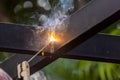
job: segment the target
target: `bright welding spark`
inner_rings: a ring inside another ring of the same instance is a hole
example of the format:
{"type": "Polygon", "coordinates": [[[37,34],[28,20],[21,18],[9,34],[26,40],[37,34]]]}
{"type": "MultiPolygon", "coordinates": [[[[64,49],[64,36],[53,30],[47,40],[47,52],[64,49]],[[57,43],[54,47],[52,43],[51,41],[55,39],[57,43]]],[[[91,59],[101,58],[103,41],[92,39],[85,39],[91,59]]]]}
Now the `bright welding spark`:
{"type": "Polygon", "coordinates": [[[50,35],[50,40],[49,38],[50,42],[54,42],[58,40],[56,40],[55,33],[53,31],[50,35]]]}

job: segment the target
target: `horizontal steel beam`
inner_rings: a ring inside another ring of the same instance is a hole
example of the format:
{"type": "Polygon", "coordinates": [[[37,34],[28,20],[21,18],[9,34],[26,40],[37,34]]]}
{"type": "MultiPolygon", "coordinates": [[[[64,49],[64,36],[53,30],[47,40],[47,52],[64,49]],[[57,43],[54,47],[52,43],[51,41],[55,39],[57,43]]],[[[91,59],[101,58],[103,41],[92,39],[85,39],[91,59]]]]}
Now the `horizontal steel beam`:
{"type": "Polygon", "coordinates": [[[10,52],[17,53],[30,54],[34,53],[39,49],[37,45],[42,45],[38,42],[40,42],[41,36],[44,35],[40,33],[40,31],[41,29],[36,27],[30,26],[22,25],[7,23],[0,23],[0,51],[10,52]]]}
{"type": "MultiPolygon", "coordinates": [[[[65,34],[65,38],[66,38],[62,45],[64,45],[60,48],[62,52],[63,50],[64,52],[63,47],[66,51],[66,52],[70,49],[74,48],[75,47],[87,39],[92,36],[96,33],[100,31],[106,27],[119,19],[120,19],[120,4],[119,6],[120,0],[110,0],[112,1],[106,0],[93,0],[84,7],[76,12],[68,18],[68,19],[64,21],[69,23],[68,24],[67,34],[65,34]],[[69,45],[66,45],[67,44],[69,45]]],[[[19,53],[33,54],[40,49],[43,45],[42,39],[44,36],[45,32],[41,33],[39,28],[28,26],[22,25],[8,24],[4,23],[0,23],[0,51],[5,51],[19,53]]]]}
{"type": "MultiPolygon", "coordinates": [[[[68,53],[59,57],[63,58],[76,59],[83,60],[100,61],[107,62],[120,63],[120,44],[119,46],[120,42],[120,36],[107,35],[103,34],[97,34],[80,45],[68,52],[68,53]]],[[[16,69],[16,65],[21,62],[25,60],[27,60],[32,57],[32,55],[20,54],[15,54],[15,55],[5,61],[1,64],[0,63],[0,67],[4,69],[11,77],[16,78],[17,74],[16,69]],[[11,65],[13,66],[8,66],[11,65]]],[[[35,72],[39,69],[41,69],[45,66],[50,63],[55,59],[57,58],[47,57],[42,57],[38,56],[35,60],[30,63],[31,70],[31,74],[35,72]],[[36,63],[39,63],[39,66],[38,65],[36,66],[36,63]],[[37,69],[35,67],[38,67],[37,69]]]]}
{"type": "Polygon", "coordinates": [[[73,49],[66,54],[67,55],[61,56],[64,58],[76,59],[89,60],[105,62],[118,63],[120,64],[120,36],[109,35],[99,34],[101,35],[96,35],[93,37],[87,40],[87,41],[73,49]]]}

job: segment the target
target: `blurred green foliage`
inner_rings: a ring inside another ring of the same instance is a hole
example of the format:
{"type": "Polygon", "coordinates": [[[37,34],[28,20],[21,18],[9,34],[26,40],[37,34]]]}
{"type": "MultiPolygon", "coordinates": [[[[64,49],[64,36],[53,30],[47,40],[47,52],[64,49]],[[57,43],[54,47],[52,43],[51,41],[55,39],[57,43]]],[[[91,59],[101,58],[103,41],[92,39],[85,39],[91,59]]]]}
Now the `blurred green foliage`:
{"type": "Polygon", "coordinates": [[[13,55],[10,53],[4,52],[0,52],[0,60],[1,62],[8,58],[9,57],[13,55]]]}
{"type": "MultiPolygon", "coordinates": [[[[106,63],[100,62],[96,62],[80,60],[64,59],[58,59],[58,60],[47,66],[43,69],[46,75],[48,80],[120,80],[120,65],[118,64],[106,63]]],[[[51,10],[46,10],[42,7],[38,6],[37,1],[39,0],[29,0],[33,5],[33,7],[24,8],[24,3],[27,1],[25,0],[1,0],[0,3],[1,4],[0,7],[1,12],[0,15],[4,15],[3,18],[7,16],[8,20],[7,21],[15,23],[28,24],[32,25],[34,23],[35,19],[30,17],[34,15],[34,12],[39,12],[37,13],[42,14],[49,15],[51,12],[51,10]],[[5,12],[7,14],[4,14],[5,12]]],[[[108,28],[102,31],[102,33],[105,33],[115,35],[120,35],[120,21],[117,21],[117,22],[113,24],[108,28]]],[[[74,0],[78,2],[76,2],[73,4],[78,6],[75,6],[75,10],[76,10],[81,7],[87,2],[90,0],[80,0],[81,1],[78,5],[78,3],[80,1],[78,0],[74,0]]],[[[59,0],[45,0],[50,2],[52,9],[57,4],[59,0]]],[[[2,53],[0,55],[0,61],[5,59],[6,57],[10,56],[10,54],[2,53]]]]}

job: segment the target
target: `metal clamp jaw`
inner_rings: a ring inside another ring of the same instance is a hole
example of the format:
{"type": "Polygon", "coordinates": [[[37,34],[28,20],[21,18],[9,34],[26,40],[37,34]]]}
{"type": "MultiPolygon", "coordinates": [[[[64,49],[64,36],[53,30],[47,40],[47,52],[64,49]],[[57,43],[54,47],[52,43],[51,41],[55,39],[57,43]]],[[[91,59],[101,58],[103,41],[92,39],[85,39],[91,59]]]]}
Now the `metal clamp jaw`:
{"type": "Polygon", "coordinates": [[[26,80],[30,80],[30,69],[28,61],[23,61],[22,63],[17,65],[18,77],[20,79],[26,80]]]}

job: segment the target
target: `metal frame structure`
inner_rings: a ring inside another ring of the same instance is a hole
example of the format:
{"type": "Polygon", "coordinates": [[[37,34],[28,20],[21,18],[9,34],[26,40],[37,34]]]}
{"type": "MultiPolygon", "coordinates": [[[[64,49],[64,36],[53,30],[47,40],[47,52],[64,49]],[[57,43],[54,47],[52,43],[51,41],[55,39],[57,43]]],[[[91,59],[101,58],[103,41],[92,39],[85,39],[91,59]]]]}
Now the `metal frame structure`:
{"type": "MultiPolygon", "coordinates": [[[[115,36],[100,34],[95,35],[95,34],[109,26],[111,24],[119,20],[120,18],[120,0],[93,0],[85,6],[76,12],[67,19],[66,18],[65,22],[69,22],[68,26],[68,30],[67,33],[73,37],[68,37],[63,46],[56,50],[53,55],[49,55],[49,53],[47,53],[45,57],[40,57],[40,54],[34,61],[30,62],[31,74],[39,70],[52,62],[61,57],[63,58],[80,59],[87,60],[102,61],[109,62],[120,63],[120,56],[119,51],[120,53],[119,44],[120,38],[119,36],[115,36]]],[[[40,47],[35,45],[40,43],[38,42],[41,42],[40,36],[42,36],[41,33],[35,33],[39,30],[35,28],[35,27],[23,25],[10,24],[6,23],[0,23],[0,51],[14,52],[16,54],[2,63],[0,65],[1,69],[2,67],[14,80],[17,76],[16,71],[16,65],[24,60],[28,60],[32,55],[34,53],[38,51],[40,47]],[[13,66],[8,66],[11,65],[13,66]]]]}

